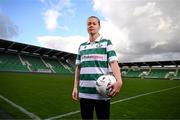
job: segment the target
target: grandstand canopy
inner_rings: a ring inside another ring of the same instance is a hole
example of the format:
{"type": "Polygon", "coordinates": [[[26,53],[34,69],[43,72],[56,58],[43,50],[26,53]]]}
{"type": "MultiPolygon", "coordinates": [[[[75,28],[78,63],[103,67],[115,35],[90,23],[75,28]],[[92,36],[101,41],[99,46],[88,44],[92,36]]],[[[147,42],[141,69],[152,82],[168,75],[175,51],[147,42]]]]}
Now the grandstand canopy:
{"type": "Polygon", "coordinates": [[[32,45],[25,44],[12,41],[11,41],[0,39],[0,51],[3,52],[11,52],[23,54],[38,55],[46,57],[54,57],[68,59],[75,59],[76,55],[76,54],[66,52],[53,49],[42,47],[40,47],[32,45]]]}

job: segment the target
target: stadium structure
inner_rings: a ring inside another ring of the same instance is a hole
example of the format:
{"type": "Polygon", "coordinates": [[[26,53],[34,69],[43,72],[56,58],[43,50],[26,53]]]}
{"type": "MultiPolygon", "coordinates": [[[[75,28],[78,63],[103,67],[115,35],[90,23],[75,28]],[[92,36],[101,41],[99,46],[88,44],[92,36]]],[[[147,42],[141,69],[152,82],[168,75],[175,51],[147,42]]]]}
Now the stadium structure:
{"type": "Polygon", "coordinates": [[[121,67],[122,76],[127,77],[138,77],[143,79],[146,78],[154,78],[171,79],[169,80],[176,79],[180,79],[180,67],[179,69],[180,61],[178,60],[173,60],[169,61],[159,61],[141,62],[135,62],[123,63],[119,63],[119,64],[121,67]]]}
{"type": "Polygon", "coordinates": [[[32,72],[51,73],[73,73],[74,69],[74,66],[75,54],[65,52],[53,49],[52,49],[31,45],[15,42],[10,41],[1,39],[0,42],[0,71],[5,71],[24,72],[32,72]]]}
{"type": "MultiPolygon", "coordinates": [[[[53,49],[35,46],[11,41],[0,39],[0,71],[4,71],[25,72],[30,72],[51,73],[74,73],[75,63],[76,54],[66,52],[53,49]]],[[[172,60],[168,61],[160,61],[140,62],[136,62],[118,63],[121,68],[122,76],[125,77],[129,77],[150,78],[155,78],[176,79],[180,79],[180,60],[172,60]]]]}
{"type": "MultiPolygon", "coordinates": [[[[42,47],[15,42],[2,39],[0,39],[0,71],[4,71],[23,72],[54,73],[69,73],[74,74],[76,54],[66,52],[58,50],[42,47]]],[[[158,61],[140,62],[136,62],[118,63],[121,68],[121,72],[123,77],[127,77],[148,78],[155,78],[176,79],[180,79],[180,60],[172,60],[168,61],[158,61]]]]}

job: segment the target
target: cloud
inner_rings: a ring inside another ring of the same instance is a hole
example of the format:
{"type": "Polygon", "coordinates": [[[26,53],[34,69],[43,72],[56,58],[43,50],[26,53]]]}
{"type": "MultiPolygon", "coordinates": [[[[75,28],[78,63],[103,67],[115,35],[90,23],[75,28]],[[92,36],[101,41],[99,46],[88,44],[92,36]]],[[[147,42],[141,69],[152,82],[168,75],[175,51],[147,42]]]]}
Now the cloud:
{"type": "MultiPolygon", "coordinates": [[[[56,49],[64,51],[67,51],[71,53],[77,53],[78,48],[80,44],[87,41],[88,39],[88,37],[76,36],[70,36],[66,37],[58,36],[39,36],[37,39],[40,44],[45,47],[56,49]]],[[[111,23],[106,21],[101,21],[101,27],[100,34],[104,36],[102,37],[109,39],[107,38],[112,38],[111,40],[114,45],[115,48],[121,46],[121,49],[128,49],[128,42],[126,42],[127,38],[127,36],[123,33],[126,33],[126,30],[118,30],[118,28],[111,23]],[[121,39],[116,39],[119,38],[121,39]]],[[[118,55],[119,57],[119,54],[118,55]]]]}
{"type": "Polygon", "coordinates": [[[38,42],[43,46],[49,48],[55,49],[68,52],[72,53],[76,53],[77,55],[78,51],[78,46],[82,43],[86,41],[87,41],[87,37],[77,36],[61,37],[63,36],[40,36],[38,37],[37,38],[38,42]]]}
{"type": "MultiPolygon", "coordinates": [[[[152,1],[146,0],[116,0],[112,1],[106,0],[93,0],[93,6],[94,10],[101,13],[105,18],[107,24],[111,23],[115,27],[115,29],[105,33],[111,34],[111,38],[118,41],[114,41],[116,45],[116,49],[119,55],[120,61],[142,61],[159,60],[180,59],[179,55],[180,51],[179,47],[180,45],[180,8],[178,7],[180,4],[179,0],[170,1],[172,0],[150,0],[152,1]]],[[[106,31],[105,29],[101,31],[106,31]]]]}
{"type": "Polygon", "coordinates": [[[58,24],[57,25],[57,20],[60,15],[60,13],[56,10],[51,9],[47,10],[44,14],[44,18],[46,26],[48,30],[52,30],[56,29],[58,24]]]}
{"type": "Polygon", "coordinates": [[[43,19],[44,19],[47,30],[52,31],[56,30],[58,28],[64,30],[68,30],[68,27],[64,25],[59,25],[60,21],[61,23],[60,18],[61,18],[66,14],[70,15],[70,14],[72,15],[73,14],[73,10],[71,1],[69,0],[40,0],[44,5],[43,19]]]}
{"type": "MultiPolygon", "coordinates": [[[[105,19],[101,21],[101,28],[100,33],[105,37],[111,39],[115,49],[116,49],[120,62],[143,61],[173,60],[180,59],[180,8],[179,9],[180,1],[178,0],[150,0],[152,1],[146,0],[109,0],[93,0],[93,9],[97,12],[101,14],[105,19]]],[[[60,36],[38,36],[38,41],[44,46],[57,49],[62,50],[68,51],[73,53],[77,53],[77,49],[80,43],[86,41],[89,37],[75,36],[64,37],[60,36]]],[[[56,20],[62,17],[62,12],[60,13],[56,20]]],[[[67,6],[71,6],[69,0],[66,4],[67,6]]],[[[65,26],[61,27],[65,29],[69,29],[65,26]]],[[[62,11],[59,7],[58,12],[62,11]]]]}
{"type": "Polygon", "coordinates": [[[100,33],[104,38],[109,39],[111,40],[114,47],[114,48],[120,50],[117,53],[118,56],[121,57],[120,51],[127,50],[131,49],[129,47],[127,32],[127,30],[125,29],[120,29],[116,26],[110,21],[101,21],[101,26],[100,33]]]}
{"type": "Polygon", "coordinates": [[[18,26],[13,23],[9,17],[4,14],[0,11],[0,38],[5,39],[7,39],[15,37],[19,34],[18,26]]]}

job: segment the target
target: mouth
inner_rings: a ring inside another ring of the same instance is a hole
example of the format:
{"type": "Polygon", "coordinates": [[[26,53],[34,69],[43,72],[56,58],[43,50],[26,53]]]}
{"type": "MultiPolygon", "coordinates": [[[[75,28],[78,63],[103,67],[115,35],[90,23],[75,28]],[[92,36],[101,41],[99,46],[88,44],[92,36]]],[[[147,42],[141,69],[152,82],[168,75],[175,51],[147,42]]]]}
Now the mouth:
{"type": "Polygon", "coordinates": [[[93,31],[95,29],[90,28],[92,29],[89,29],[89,31],[93,31]]]}
{"type": "Polygon", "coordinates": [[[92,27],[87,28],[90,30],[94,30],[94,28],[92,27]]]}

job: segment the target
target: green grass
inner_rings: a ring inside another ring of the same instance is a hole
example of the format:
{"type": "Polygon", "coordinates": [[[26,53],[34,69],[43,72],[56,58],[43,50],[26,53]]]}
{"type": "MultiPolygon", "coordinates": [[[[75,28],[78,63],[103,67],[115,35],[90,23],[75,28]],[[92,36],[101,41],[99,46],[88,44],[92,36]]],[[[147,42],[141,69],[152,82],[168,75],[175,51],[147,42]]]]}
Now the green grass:
{"type": "MultiPolygon", "coordinates": [[[[79,102],[72,101],[71,96],[72,89],[73,85],[74,77],[73,75],[66,75],[44,74],[36,74],[16,73],[12,73],[0,72],[0,94],[13,102],[38,116],[43,119],[44,119],[79,110],[79,102]]],[[[111,105],[111,119],[147,119],[180,119],[180,87],[173,89],[136,98],[111,105]]],[[[124,84],[119,95],[113,98],[111,102],[127,98],[138,95],[169,88],[176,86],[180,86],[180,81],[176,80],[171,81],[169,80],[165,80],[147,79],[143,80],[132,78],[129,79],[123,78],[124,84]]],[[[17,119],[28,119],[29,117],[20,111],[1,99],[0,100],[0,108],[6,111],[10,114],[17,119]]],[[[80,119],[80,113],[78,113],[73,115],[62,118],[64,119],[80,119]]]]}
{"type": "MultiPolygon", "coordinates": [[[[111,118],[134,119],[175,119],[180,118],[180,87],[177,88],[157,93],[147,95],[133,99],[120,103],[119,103],[112,105],[113,113],[112,111],[111,118]]],[[[158,91],[160,90],[169,88],[180,85],[180,81],[159,80],[154,80],[150,79],[152,80],[128,80],[124,82],[125,84],[123,87],[122,92],[119,96],[114,99],[115,101],[119,99],[127,98],[131,96],[136,96],[136,95],[148,93],[154,91],[158,91]]]]}

